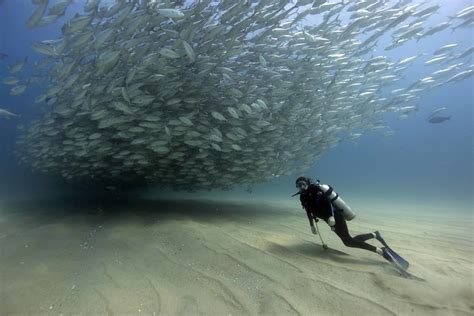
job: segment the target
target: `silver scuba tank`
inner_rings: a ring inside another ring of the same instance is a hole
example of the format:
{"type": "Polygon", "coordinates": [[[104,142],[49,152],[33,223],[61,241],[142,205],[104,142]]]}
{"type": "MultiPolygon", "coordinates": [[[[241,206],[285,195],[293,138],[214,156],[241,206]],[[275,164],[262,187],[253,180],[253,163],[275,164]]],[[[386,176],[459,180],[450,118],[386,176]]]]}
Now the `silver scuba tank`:
{"type": "Polygon", "coordinates": [[[333,189],[331,186],[324,184],[319,183],[319,181],[316,183],[323,192],[325,194],[329,197],[332,203],[337,209],[341,210],[342,214],[347,221],[349,221],[353,219],[356,215],[355,213],[345,202],[333,189]]]}

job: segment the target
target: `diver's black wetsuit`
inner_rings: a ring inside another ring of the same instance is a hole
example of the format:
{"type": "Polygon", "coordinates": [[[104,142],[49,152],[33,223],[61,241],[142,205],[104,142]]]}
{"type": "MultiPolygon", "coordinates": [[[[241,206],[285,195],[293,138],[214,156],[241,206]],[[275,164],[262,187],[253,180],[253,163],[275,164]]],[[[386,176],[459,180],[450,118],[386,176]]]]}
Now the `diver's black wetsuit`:
{"type": "MultiPolygon", "coordinates": [[[[332,216],[331,207],[331,202],[328,196],[319,189],[317,185],[310,184],[307,190],[300,194],[300,200],[303,207],[306,211],[311,226],[314,226],[313,220],[319,221],[317,218],[320,218],[327,222],[330,216],[332,216]]],[[[366,243],[365,241],[374,237],[372,233],[358,235],[354,237],[350,236],[346,223],[341,211],[335,208],[334,207],[335,228],[335,232],[340,238],[346,246],[364,249],[371,251],[376,252],[376,247],[366,243]]]]}

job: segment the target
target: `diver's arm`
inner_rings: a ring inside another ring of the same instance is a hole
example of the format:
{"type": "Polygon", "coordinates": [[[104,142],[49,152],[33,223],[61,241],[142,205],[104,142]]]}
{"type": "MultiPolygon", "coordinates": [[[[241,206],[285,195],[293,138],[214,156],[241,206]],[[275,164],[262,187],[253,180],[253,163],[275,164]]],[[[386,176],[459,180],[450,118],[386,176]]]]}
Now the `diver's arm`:
{"type": "Polygon", "coordinates": [[[335,223],[336,225],[334,214],[334,208],[332,204],[333,203],[330,203],[331,211],[331,215],[328,220],[328,222],[327,222],[330,227],[332,231],[335,231],[335,223]]]}
{"type": "Polygon", "coordinates": [[[308,219],[309,221],[310,226],[314,226],[312,213],[308,210],[306,210],[308,219]]]}
{"type": "Polygon", "coordinates": [[[314,224],[313,220],[317,222],[318,222],[318,219],[313,217],[313,216],[311,212],[307,210],[307,214],[309,221],[311,230],[313,234],[317,234],[317,230],[315,226],[314,225],[314,224]]]}
{"type": "Polygon", "coordinates": [[[335,223],[336,225],[335,219],[335,215],[334,217],[335,210],[333,205],[332,204],[331,200],[328,197],[328,201],[330,209],[330,215],[327,221],[327,223],[330,227],[332,231],[335,231],[335,223]]]}
{"type": "Polygon", "coordinates": [[[322,193],[318,195],[329,205],[330,209],[330,215],[327,221],[328,224],[334,232],[335,229],[335,219],[334,215],[335,210],[331,200],[329,196],[324,193],[322,193]]]}
{"type": "Polygon", "coordinates": [[[321,196],[323,200],[327,203],[329,203],[332,207],[332,202],[330,198],[327,194],[323,193],[322,192],[321,196]]]}

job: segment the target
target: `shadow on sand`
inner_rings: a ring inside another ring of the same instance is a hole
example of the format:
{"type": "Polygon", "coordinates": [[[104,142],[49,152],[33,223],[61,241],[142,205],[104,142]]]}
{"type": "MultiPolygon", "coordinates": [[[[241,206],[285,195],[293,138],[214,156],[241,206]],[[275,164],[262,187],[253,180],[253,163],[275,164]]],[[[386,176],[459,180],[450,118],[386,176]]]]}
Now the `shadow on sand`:
{"type": "Polygon", "coordinates": [[[284,246],[276,244],[271,245],[267,250],[278,255],[287,257],[290,259],[296,255],[304,256],[310,258],[327,259],[341,264],[358,265],[383,266],[387,267],[386,271],[390,274],[401,277],[418,281],[427,281],[424,279],[416,276],[407,271],[399,270],[389,263],[379,258],[376,258],[374,253],[374,259],[362,259],[354,257],[342,251],[330,248],[324,249],[322,245],[314,243],[302,242],[304,243],[297,243],[292,245],[284,246]]]}
{"type": "Polygon", "coordinates": [[[355,258],[345,252],[330,248],[326,249],[323,248],[321,244],[304,242],[286,246],[283,246],[275,244],[268,248],[269,251],[278,253],[282,255],[286,252],[288,256],[301,255],[308,257],[314,257],[328,259],[340,263],[363,265],[379,265],[384,262],[379,260],[363,259],[355,258]]]}
{"type": "Polygon", "coordinates": [[[161,200],[114,198],[103,198],[60,199],[28,200],[6,203],[2,203],[0,210],[2,215],[18,221],[25,217],[30,221],[48,224],[73,216],[79,216],[89,223],[125,221],[146,226],[169,220],[177,220],[184,218],[196,221],[213,223],[226,222],[239,222],[246,223],[250,220],[268,219],[277,216],[290,216],[291,212],[275,209],[263,203],[245,203],[222,201],[200,200],[161,200]]]}
{"type": "MultiPolygon", "coordinates": [[[[73,199],[62,199],[27,200],[2,204],[0,211],[2,216],[8,219],[3,223],[7,225],[15,222],[26,227],[53,224],[73,218],[72,224],[79,220],[86,223],[91,227],[106,223],[111,224],[131,223],[145,227],[152,225],[159,225],[168,221],[190,220],[209,224],[230,223],[249,225],[249,221],[267,221],[277,217],[292,217],[294,213],[269,206],[263,203],[245,203],[222,201],[200,200],[157,200],[117,198],[89,198],[73,199]]],[[[330,248],[325,250],[320,244],[306,241],[290,245],[273,244],[269,246],[268,251],[290,259],[295,256],[304,256],[308,258],[328,259],[342,264],[378,266],[385,263],[381,260],[373,259],[358,259],[342,251],[330,248]]],[[[403,277],[419,280],[424,280],[405,272],[401,272],[403,277]]],[[[279,221],[288,219],[278,219],[279,221]]]]}

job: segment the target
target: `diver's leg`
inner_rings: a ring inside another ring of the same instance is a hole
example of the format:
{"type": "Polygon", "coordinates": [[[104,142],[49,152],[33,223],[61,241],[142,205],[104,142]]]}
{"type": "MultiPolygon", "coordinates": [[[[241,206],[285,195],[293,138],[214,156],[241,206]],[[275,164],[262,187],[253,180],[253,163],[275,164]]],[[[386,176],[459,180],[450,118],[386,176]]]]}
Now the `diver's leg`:
{"type": "MultiPolygon", "coordinates": [[[[398,268],[406,270],[408,267],[408,262],[402,258],[398,259],[394,256],[400,257],[395,253],[388,247],[383,247],[381,248],[373,246],[350,236],[347,226],[346,222],[342,215],[338,214],[337,216],[335,213],[336,221],[336,227],[335,231],[336,233],[347,247],[351,247],[369,250],[370,251],[375,252],[391,263],[395,264],[398,268]]],[[[361,239],[369,236],[371,237],[366,239],[374,238],[374,234],[377,239],[377,232],[369,234],[361,235],[358,236],[365,236],[359,238],[361,239]]]]}
{"type": "Polygon", "coordinates": [[[356,235],[358,236],[352,237],[355,239],[362,242],[367,240],[370,239],[374,238],[376,239],[386,247],[388,247],[387,243],[385,241],[382,236],[382,234],[378,231],[374,231],[376,232],[371,233],[356,235]]]}
{"type": "Polygon", "coordinates": [[[385,241],[382,235],[379,231],[376,231],[373,233],[376,239],[386,247],[389,247],[385,241]]]}
{"type": "Polygon", "coordinates": [[[377,247],[371,245],[366,243],[363,241],[356,240],[356,239],[351,237],[348,230],[347,225],[345,220],[341,214],[335,214],[336,223],[335,227],[335,231],[336,233],[340,238],[344,244],[348,247],[358,248],[368,250],[374,252],[378,252],[378,251],[377,247]]]}
{"type": "Polygon", "coordinates": [[[369,233],[365,234],[361,234],[353,237],[353,239],[354,239],[360,242],[364,242],[365,241],[376,237],[375,233],[369,233]]]}

